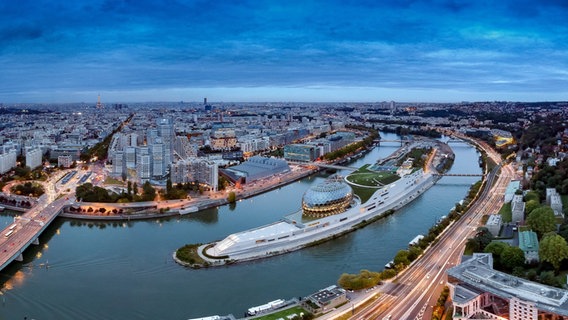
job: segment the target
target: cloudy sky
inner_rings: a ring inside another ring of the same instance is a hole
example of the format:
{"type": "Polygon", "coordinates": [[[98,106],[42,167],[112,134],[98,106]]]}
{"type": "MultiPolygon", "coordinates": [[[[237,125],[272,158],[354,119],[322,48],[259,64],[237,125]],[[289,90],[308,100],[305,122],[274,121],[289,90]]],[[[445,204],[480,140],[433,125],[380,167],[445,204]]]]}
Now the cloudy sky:
{"type": "Polygon", "coordinates": [[[428,101],[438,102],[493,100],[535,101],[568,99],[568,1],[562,0],[360,0],[236,0],[232,1],[148,0],[9,0],[0,2],[0,102],[93,102],[100,92],[103,101],[199,101],[206,96],[211,101],[428,101]]]}

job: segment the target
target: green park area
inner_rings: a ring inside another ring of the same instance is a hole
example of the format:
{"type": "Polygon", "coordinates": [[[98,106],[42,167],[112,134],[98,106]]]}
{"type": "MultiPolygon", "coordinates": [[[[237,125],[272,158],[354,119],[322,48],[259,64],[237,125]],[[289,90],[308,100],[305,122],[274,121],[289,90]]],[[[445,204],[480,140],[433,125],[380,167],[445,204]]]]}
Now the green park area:
{"type": "Polygon", "coordinates": [[[346,177],[347,182],[349,182],[355,194],[360,198],[363,203],[369,199],[378,188],[396,181],[400,178],[397,174],[391,171],[374,171],[369,169],[370,165],[366,164],[346,177]]]}
{"type": "Polygon", "coordinates": [[[287,317],[292,315],[296,315],[297,316],[293,318],[295,319],[305,319],[312,318],[310,313],[309,313],[301,307],[299,306],[296,306],[289,308],[278,312],[269,314],[264,316],[253,318],[256,320],[269,320],[288,319],[287,317]],[[304,318],[300,317],[300,313],[304,315],[304,318]]]}

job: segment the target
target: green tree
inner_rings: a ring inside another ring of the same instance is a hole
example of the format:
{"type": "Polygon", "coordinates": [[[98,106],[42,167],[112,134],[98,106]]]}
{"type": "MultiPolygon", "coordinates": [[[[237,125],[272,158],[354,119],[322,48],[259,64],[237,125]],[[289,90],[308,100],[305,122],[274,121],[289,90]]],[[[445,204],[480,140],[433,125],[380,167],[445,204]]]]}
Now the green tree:
{"type": "Polygon", "coordinates": [[[534,210],[540,207],[541,206],[540,201],[536,200],[529,200],[528,202],[527,200],[525,207],[525,211],[527,215],[531,213],[534,210]]]}
{"type": "Polygon", "coordinates": [[[132,183],[131,181],[127,181],[127,191],[128,195],[131,195],[132,193],[132,183]]]}
{"type": "Polygon", "coordinates": [[[483,251],[488,244],[493,240],[493,236],[492,235],[486,227],[478,227],[476,235],[472,238],[468,239],[466,243],[466,247],[471,250],[475,252],[483,252],[483,251]]]}
{"type": "Polygon", "coordinates": [[[410,261],[408,257],[409,255],[409,251],[405,250],[399,250],[395,256],[393,261],[395,265],[403,265],[404,267],[409,265],[410,263],[410,261]]]}
{"type": "Polygon", "coordinates": [[[526,222],[531,229],[536,232],[540,239],[545,233],[557,230],[556,229],[556,222],[553,210],[549,206],[544,206],[533,210],[528,216],[526,222]]]}
{"type": "Polygon", "coordinates": [[[540,197],[538,192],[534,191],[528,191],[524,197],[524,201],[527,202],[533,200],[539,203],[540,203],[540,197]]]}
{"type": "Polygon", "coordinates": [[[553,271],[542,271],[540,275],[540,282],[544,284],[552,286],[556,286],[558,285],[558,281],[555,276],[553,271]]]}
{"type": "Polygon", "coordinates": [[[168,193],[169,194],[172,190],[172,182],[170,178],[167,179],[166,188],[166,193],[168,193]]]}
{"type": "Polygon", "coordinates": [[[539,255],[541,260],[549,262],[552,264],[557,272],[561,263],[564,259],[568,258],[568,245],[565,239],[559,235],[552,232],[545,234],[539,245],[539,255]]]}
{"type": "Polygon", "coordinates": [[[150,183],[151,182],[146,181],[143,185],[142,190],[143,188],[142,199],[144,201],[152,201],[154,200],[156,196],[156,192],[155,190],[150,183]]]}
{"type": "Polygon", "coordinates": [[[500,269],[502,268],[501,257],[502,253],[510,246],[508,244],[500,241],[493,241],[485,247],[484,252],[487,253],[491,253],[493,257],[495,266],[496,269],[500,269]]]}
{"type": "Polygon", "coordinates": [[[138,186],[136,182],[134,182],[133,185],[132,189],[134,195],[137,195],[138,193],[138,186]]]}
{"type": "Polygon", "coordinates": [[[236,195],[235,192],[231,191],[228,195],[227,200],[230,203],[235,203],[236,199],[236,195]]]}
{"type": "Polygon", "coordinates": [[[518,247],[511,246],[507,246],[503,251],[501,255],[501,262],[504,268],[508,270],[512,270],[519,267],[523,266],[525,261],[524,252],[518,247]]]}

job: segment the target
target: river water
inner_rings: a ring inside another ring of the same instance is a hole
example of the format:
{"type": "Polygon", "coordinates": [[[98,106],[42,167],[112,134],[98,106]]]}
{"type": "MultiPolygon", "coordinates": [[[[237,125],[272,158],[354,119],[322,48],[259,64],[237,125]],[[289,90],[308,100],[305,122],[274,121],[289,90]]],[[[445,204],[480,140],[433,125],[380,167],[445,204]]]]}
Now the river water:
{"type": "MultiPolygon", "coordinates": [[[[249,307],[277,299],[304,296],[335,283],[342,273],[356,273],[362,269],[379,271],[418,234],[426,233],[439,217],[448,213],[455,203],[464,197],[472,184],[480,178],[472,177],[444,177],[432,188],[395,214],[356,231],[321,245],[258,261],[217,268],[195,270],[183,268],[172,261],[171,254],[185,243],[205,243],[224,238],[228,234],[270,223],[299,209],[303,193],[312,185],[323,181],[328,174],[320,173],[279,189],[238,202],[235,208],[224,206],[179,218],[119,223],[90,223],[61,219],[57,219],[40,238],[40,245],[31,247],[24,254],[24,263],[14,262],[0,274],[0,282],[3,286],[0,304],[0,319],[108,319],[185,319],[217,314],[222,315],[231,313],[240,318],[249,307]]],[[[465,143],[452,143],[456,158],[450,173],[480,173],[477,150],[465,143]]],[[[397,143],[384,143],[350,165],[357,167],[387,156],[398,148],[397,143]]],[[[13,215],[5,212],[0,218],[0,227],[11,223],[13,215]]],[[[397,139],[394,134],[382,134],[384,139],[397,139]]]]}

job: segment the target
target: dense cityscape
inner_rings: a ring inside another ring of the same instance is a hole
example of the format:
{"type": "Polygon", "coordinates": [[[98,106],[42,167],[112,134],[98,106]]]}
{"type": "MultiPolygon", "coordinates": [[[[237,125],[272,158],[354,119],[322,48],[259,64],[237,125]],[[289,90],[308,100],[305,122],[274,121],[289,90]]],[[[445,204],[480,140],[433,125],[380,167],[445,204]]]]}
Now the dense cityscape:
{"type": "Polygon", "coordinates": [[[73,319],[304,320],[311,319],[364,320],[568,320],[568,7],[565,1],[368,0],[255,1],[142,0],[0,1],[0,315],[0,319],[49,320],[73,319]]]}
{"type": "MultiPolygon", "coordinates": [[[[318,104],[277,103],[204,103],[104,104],[99,95],[97,103],[73,105],[5,105],[0,108],[2,120],[0,166],[2,170],[2,209],[7,217],[15,217],[3,232],[3,269],[15,270],[33,265],[38,256],[25,258],[27,245],[40,243],[38,237],[57,216],[79,221],[113,222],[187,216],[218,206],[239,206],[238,202],[319,172],[350,168],[348,163],[382,144],[399,144],[398,154],[377,162],[379,172],[393,165],[402,178],[405,174],[400,168],[417,166],[441,175],[452,166],[443,160],[453,156],[426,141],[445,136],[474,145],[480,152],[485,175],[426,235],[420,235],[410,241],[409,249],[400,249],[383,270],[338,275],[337,285],[322,283],[324,289],[302,299],[278,300],[249,309],[247,317],[268,318],[291,317],[333,319],[347,316],[403,319],[418,317],[426,319],[471,319],[481,316],[497,319],[563,319],[567,314],[564,270],[568,251],[565,217],[568,188],[566,173],[568,134],[565,121],[568,103],[463,102],[458,104],[424,104],[399,102],[318,104]],[[388,300],[391,295],[402,297],[399,284],[416,272],[427,272],[420,280],[431,284],[423,291],[432,293],[426,304],[434,307],[415,311],[400,299],[388,300]],[[451,250],[443,255],[458,262],[452,263],[424,262],[437,252],[451,250]],[[376,132],[397,136],[396,140],[385,139],[376,132]],[[456,237],[458,230],[470,232],[456,237]]],[[[303,194],[302,212],[310,218],[302,222],[291,216],[281,221],[306,229],[329,216],[350,217],[347,207],[368,199],[351,177],[324,188],[313,186],[303,194]]],[[[176,251],[174,258],[179,264],[201,268],[217,264],[213,258],[240,247],[236,239],[250,236],[243,229],[243,235],[235,234],[220,242],[213,251],[206,246],[199,254],[191,244],[176,251]],[[189,248],[194,254],[182,253],[189,248]]],[[[239,249],[225,258],[224,263],[280,254],[273,243],[266,253],[258,254],[263,240],[257,240],[250,249],[239,249]]],[[[384,207],[377,216],[368,204],[365,210],[374,213],[368,224],[397,212],[407,201],[391,208],[386,196],[379,204],[384,207]]],[[[346,231],[340,231],[296,245],[293,250],[334,239],[346,231]]],[[[13,291],[10,272],[4,279],[4,295],[13,291]]],[[[206,319],[234,319],[234,315],[212,316],[206,319]]],[[[407,191],[401,194],[410,202],[414,197],[407,191]]],[[[267,237],[254,228],[255,239],[267,237]]]]}

